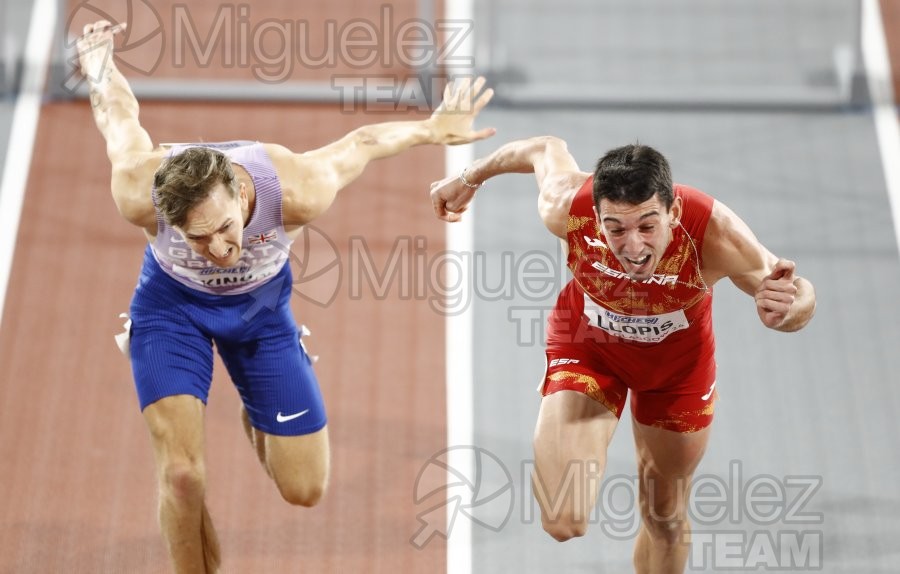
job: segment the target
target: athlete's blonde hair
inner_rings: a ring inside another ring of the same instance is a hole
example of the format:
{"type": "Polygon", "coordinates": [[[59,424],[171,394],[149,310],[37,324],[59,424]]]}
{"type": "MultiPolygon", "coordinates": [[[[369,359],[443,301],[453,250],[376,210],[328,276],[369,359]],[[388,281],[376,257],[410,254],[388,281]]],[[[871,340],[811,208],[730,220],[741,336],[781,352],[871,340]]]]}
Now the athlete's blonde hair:
{"type": "Polygon", "coordinates": [[[173,227],[182,227],[186,222],[189,211],[206,199],[218,184],[224,184],[233,199],[237,194],[236,178],[230,161],[221,151],[202,147],[191,147],[176,155],[166,159],[155,173],[154,184],[156,191],[156,204],[167,224],[173,227]]]}

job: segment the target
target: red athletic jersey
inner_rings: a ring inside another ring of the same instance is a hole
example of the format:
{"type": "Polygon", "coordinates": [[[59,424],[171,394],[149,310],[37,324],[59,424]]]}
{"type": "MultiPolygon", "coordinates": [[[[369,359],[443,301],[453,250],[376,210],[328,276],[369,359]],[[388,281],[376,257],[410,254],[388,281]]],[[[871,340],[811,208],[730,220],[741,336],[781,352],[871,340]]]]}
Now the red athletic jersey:
{"type": "Polygon", "coordinates": [[[592,193],[593,179],[589,178],[578,191],[572,203],[567,224],[568,264],[574,277],[561,293],[548,325],[548,347],[586,343],[627,386],[635,390],[664,390],[668,392],[694,392],[698,389],[706,389],[715,380],[714,341],[711,316],[712,290],[705,285],[700,274],[703,240],[713,204],[711,197],[691,187],[675,184],[674,194],[682,199],[681,225],[673,229],[673,237],[651,278],[644,281],[632,281],[609,248],[594,215],[592,193]]]}

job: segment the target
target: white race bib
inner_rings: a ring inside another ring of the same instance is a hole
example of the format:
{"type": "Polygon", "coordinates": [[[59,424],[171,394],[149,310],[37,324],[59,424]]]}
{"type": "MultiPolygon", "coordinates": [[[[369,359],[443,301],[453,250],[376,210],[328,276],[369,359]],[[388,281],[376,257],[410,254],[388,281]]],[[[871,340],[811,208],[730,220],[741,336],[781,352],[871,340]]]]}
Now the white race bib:
{"type": "Polygon", "coordinates": [[[601,307],[585,294],[584,314],[587,318],[591,327],[598,328],[611,335],[630,340],[648,343],[658,343],[674,332],[688,328],[689,324],[683,310],[679,310],[659,315],[635,316],[621,315],[601,307]]]}

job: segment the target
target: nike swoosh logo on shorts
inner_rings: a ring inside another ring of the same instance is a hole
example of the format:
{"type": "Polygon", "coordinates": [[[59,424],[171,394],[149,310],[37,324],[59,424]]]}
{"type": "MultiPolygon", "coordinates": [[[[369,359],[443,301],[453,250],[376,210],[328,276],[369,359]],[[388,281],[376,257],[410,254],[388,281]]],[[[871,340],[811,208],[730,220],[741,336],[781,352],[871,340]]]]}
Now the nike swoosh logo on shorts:
{"type": "Polygon", "coordinates": [[[702,400],[708,400],[712,394],[716,384],[716,382],[714,381],[707,394],[701,397],[702,400]]]}
{"type": "Polygon", "coordinates": [[[280,412],[278,412],[276,418],[277,422],[282,423],[290,421],[300,417],[308,413],[310,409],[306,409],[298,413],[290,415],[284,415],[280,412]]]}

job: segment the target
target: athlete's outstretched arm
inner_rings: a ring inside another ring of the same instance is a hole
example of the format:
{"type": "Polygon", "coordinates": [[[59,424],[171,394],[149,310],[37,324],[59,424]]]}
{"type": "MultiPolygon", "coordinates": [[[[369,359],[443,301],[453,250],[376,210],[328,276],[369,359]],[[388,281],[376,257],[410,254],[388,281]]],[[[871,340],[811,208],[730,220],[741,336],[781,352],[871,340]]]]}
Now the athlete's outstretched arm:
{"type": "Polygon", "coordinates": [[[98,128],[106,142],[107,151],[112,167],[112,194],[120,213],[130,222],[143,227],[156,228],[155,214],[150,193],[153,175],[162,156],[153,152],[153,146],[149,135],[138,120],[139,105],[126,80],[116,67],[113,57],[113,36],[124,29],[124,25],[114,26],[107,20],[84,26],[84,35],[78,40],[79,61],[81,69],[88,83],[93,117],[98,128]]]}
{"type": "Polygon", "coordinates": [[[396,155],[412,147],[425,144],[452,145],[465,144],[492,136],[496,131],[492,128],[473,130],[474,119],[493,96],[493,89],[484,89],[485,79],[480,77],[473,82],[469,79],[459,80],[445,89],[443,101],[430,117],[421,121],[395,121],[366,125],[352,131],[340,139],[321,148],[297,155],[282,146],[268,145],[267,150],[272,157],[283,185],[284,203],[283,213],[285,225],[303,225],[324,212],[334,202],[337,192],[358,178],[371,161],[396,155]]]}
{"type": "Polygon", "coordinates": [[[743,291],[754,298],[759,318],[765,326],[779,331],[792,332],[803,328],[814,316],[816,305],[815,291],[811,282],[795,273],[796,264],[790,260],[778,258],[762,245],[747,225],[725,205],[716,200],[706,233],[703,246],[704,268],[709,269],[713,280],[726,276],[743,291]]]}
{"type": "Polygon", "coordinates": [[[551,136],[540,136],[508,143],[486,156],[477,160],[461,174],[433,183],[431,187],[431,197],[436,215],[445,221],[454,222],[459,220],[473,198],[477,188],[490,178],[504,173],[534,173],[539,187],[539,212],[545,224],[553,234],[565,239],[568,214],[574,195],[590,174],[580,171],[576,162],[569,152],[564,140],[551,136]]]}

